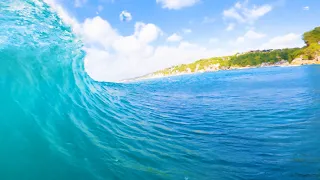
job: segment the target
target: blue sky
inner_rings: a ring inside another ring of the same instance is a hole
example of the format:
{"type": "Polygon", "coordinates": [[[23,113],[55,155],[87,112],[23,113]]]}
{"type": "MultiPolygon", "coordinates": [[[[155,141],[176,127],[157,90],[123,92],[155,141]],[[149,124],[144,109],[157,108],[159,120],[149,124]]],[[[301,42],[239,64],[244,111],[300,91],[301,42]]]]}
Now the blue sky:
{"type": "Polygon", "coordinates": [[[188,63],[201,58],[224,55],[228,55],[253,49],[279,48],[303,46],[301,34],[319,25],[320,8],[320,1],[313,0],[223,0],[102,0],[47,0],[55,10],[59,11],[63,19],[72,26],[74,30],[83,40],[87,54],[86,63],[87,72],[96,80],[107,81],[112,81],[140,75],[180,63],[188,63]]]}

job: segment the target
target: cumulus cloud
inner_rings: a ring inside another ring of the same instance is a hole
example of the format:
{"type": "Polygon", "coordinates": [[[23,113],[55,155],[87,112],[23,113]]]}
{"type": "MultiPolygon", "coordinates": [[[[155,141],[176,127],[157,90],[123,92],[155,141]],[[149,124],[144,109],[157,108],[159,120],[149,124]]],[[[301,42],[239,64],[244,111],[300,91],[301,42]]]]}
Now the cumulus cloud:
{"type": "Polygon", "coordinates": [[[139,41],[146,43],[149,43],[157,39],[162,32],[160,28],[153,24],[146,24],[142,22],[137,22],[135,25],[135,31],[134,35],[139,39],[139,41]]]}
{"type": "Polygon", "coordinates": [[[157,0],[155,1],[159,4],[161,4],[162,8],[177,10],[180,9],[187,7],[193,6],[194,5],[198,2],[200,1],[198,0],[157,0]]]}
{"type": "Polygon", "coordinates": [[[223,15],[225,19],[234,20],[238,22],[239,23],[253,23],[258,19],[268,13],[272,10],[272,6],[267,4],[259,6],[255,5],[254,5],[251,7],[249,7],[248,3],[249,1],[247,0],[242,3],[240,2],[238,2],[232,7],[223,11],[223,15]]]}
{"type": "MultiPolygon", "coordinates": [[[[108,37],[108,39],[102,38],[96,42],[95,35],[92,35],[91,39],[86,40],[86,50],[87,54],[86,61],[86,70],[90,76],[96,80],[103,81],[114,81],[139,75],[142,73],[146,73],[148,69],[146,66],[149,63],[146,60],[152,57],[155,51],[154,47],[149,44],[153,42],[161,35],[161,30],[155,24],[146,24],[138,21],[135,25],[135,30],[133,34],[128,36],[122,36],[116,33],[115,29],[108,29],[109,27],[105,25],[109,23],[105,20],[101,19],[98,24],[95,25],[96,28],[101,28],[104,30],[104,34],[100,34],[100,37],[108,37]],[[94,40],[94,44],[91,44],[92,40],[94,40]]],[[[87,32],[86,33],[82,36],[86,36],[87,32]]]]}
{"type": "Polygon", "coordinates": [[[123,21],[128,22],[132,20],[132,16],[130,12],[126,11],[122,11],[119,16],[120,20],[123,21]]]}
{"type": "Polygon", "coordinates": [[[197,59],[214,56],[225,55],[225,51],[221,49],[209,49],[200,45],[185,41],[180,40],[180,42],[173,44],[163,44],[153,45],[163,33],[159,27],[154,24],[150,23],[137,22],[134,27],[134,31],[131,35],[125,36],[118,33],[111,25],[108,21],[98,16],[92,18],[88,18],[81,22],[78,21],[67,13],[62,7],[53,0],[45,0],[59,15],[63,20],[63,21],[71,26],[73,30],[83,41],[86,54],[84,61],[85,65],[85,69],[89,76],[95,80],[100,81],[117,81],[142,75],[177,64],[191,62],[197,59]]]}
{"type": "Polygon", "coordinates": [[[247,31],[244,35],[237,38],[236,43],[242,43],[246,41],[247,40],[255,40],[260,39],[266,37],[266,34],[255,32],[254,30],[251,30],[247,31]]]}
{"type": "Polygon", "coordinates": [[[291,33],[281,36],[279,36],[272,38],[267,42],[261,46],[261,49],[275,49],[288,48],[303,47],[304,45],[304,43],[301,38],[301,35],[293,33],[291,33]]]}
{"type": "Polygon", "coordinates": [[[182,37],[175,33],[173,34],[167,38],[167,41],[170,42],[178,42],[182,40],[182,37]]]}
{"type": "Polygon", "coordinates": [[[184,63],[190,63],[198,59],[206,57],[211,57],[214,55],[225,55],[225,51],[221,49],[209,49],[202,46],[185,41],[181,41],[178,45],[174,46],[162,45],[157,47],[152,57],[151,57],[149,62],[155,63],[151,69],[154,68],[156,69],[161,68],[169,67],[173,65],[184,63]]]}
{"type": "Polygon", "coordinates": [[[116,31],[112,28],[108,21],[106,21],[97,15],[96,17],[92,18],[85,19],[85,21],[80,25],[81,27],[81,31],[80,33],[84,39],[86,43],[87,43],[93,46],[100,46],[105,48],[106,49],[110,47],[115,40],[119,38],[119,36],[116,31]]]}
{"type": "Polygon", "coordinates": [[[244,36],[245,38],[252,39],[260,39],[265,37],[266,35],[265,34],[256,32],[252,30],[249,30],[249,32],[248,30],[244,36]]]}
{"type": "MultiPolygon", "coordinates": [[[[211,44],[211,49],[201,45],[192,43],[181,39],[175,43],[161,44],[157,43],[163,32],[156,24],[140,22],[135,23],[133,32],[129,35],[125,36],[120,34],[107,20],[99,16],[88,18],[81,22],[71,16],[58,4],[53,0],[45,0],[59,15],[65,23],[69,24],[74,32],[83,40],[86,56],[84,61],[85,65],[85,69],[89,76],[98,81],[117,81],[142,75],[164,68],[183,63],[189,63],[201,58],[231,54],[237,51],[245,49],[245,45],[239,45],[239,49],[232,47],[236,51],[231,51],[226,48],[220,49],[211,44]]],[[[282,37],[275,37],[264,44],[264,47],[290,47],[300,45],[298,40],[301,36],[294,34],[290,34],[282,37]]],[[[257,38],[261,37],[261,33],[254,32],[249,32],[244,35],[245,38],[257,38]]],[[[209,40],[213,43],[219,41],[213,38],[209,40]]]]}

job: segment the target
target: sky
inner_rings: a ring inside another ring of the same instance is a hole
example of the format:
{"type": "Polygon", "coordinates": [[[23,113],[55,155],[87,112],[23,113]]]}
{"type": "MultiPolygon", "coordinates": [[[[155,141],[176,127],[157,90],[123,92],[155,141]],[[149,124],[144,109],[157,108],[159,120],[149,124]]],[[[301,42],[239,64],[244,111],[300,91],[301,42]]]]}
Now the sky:
{"type": "Polygon", "coordinates": [[[184,0],[44,0],[56,11],[66,24],[70,25],[73,30],[84,43],[85,59],[85,68],[88,74],[96,81],[117,81],[143,75],[168,67],[184,63],[189,63],[204,58],[234,54],[238,52],[245,52],[250,50],[301,47],[305,45],[302,39],[302,34],[320,25],[320,12],[318,8],[320,4],[320,0],[184,0]]]}

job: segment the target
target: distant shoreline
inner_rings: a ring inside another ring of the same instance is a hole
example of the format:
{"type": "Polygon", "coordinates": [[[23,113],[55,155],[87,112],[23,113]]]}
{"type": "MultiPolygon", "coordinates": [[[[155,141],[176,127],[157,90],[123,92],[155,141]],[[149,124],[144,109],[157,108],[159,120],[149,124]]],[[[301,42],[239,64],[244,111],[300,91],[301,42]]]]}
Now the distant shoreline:
{"type": "Polygon", "coordinates": [[[318,62],[314,62],[314,60],[302,60],[306,62],[298,64],[291,64],[271,65],[267,65],[263,66],[259,65],[260,66],[239,67],[231,67],[227,69],[220,69],[212,71],[200,71],[188,73],[186,72],[181,72],[176,74],[164,75],[158,75],[152,74],[141,77],[134,78],[126,80],[120,81],[125,83],[128,82],[134,82],[148,80],[159,79],[168,77],[172,77],[188,75],[199,74],[211,72],[228,71],[236,70],[249,69],[263,68],[274,67],[293,67],[311,65],[320,65],[320,61],[318,62]]]}
{"type": "Polygon", "coordinates": [[[320,64],[320,27],[317,27],[312,30],[304,33],[303,35],[303,39],[305,43],[304,47],[291,48],[275,49],[253,50],[241,53],[237,53],[233,55],[216,57],[207,58],[198,60],[192,63],[186,64],[182,64],[173,66],[142,76],[122,81],[120,82],[128,82],[151,79],[168,77],[191,74],[208,72],[212,72],[224,70],[244,69],[253,68],[268,67],[281,66],[279,67],[306,65],[316,64],[320,64]]]}

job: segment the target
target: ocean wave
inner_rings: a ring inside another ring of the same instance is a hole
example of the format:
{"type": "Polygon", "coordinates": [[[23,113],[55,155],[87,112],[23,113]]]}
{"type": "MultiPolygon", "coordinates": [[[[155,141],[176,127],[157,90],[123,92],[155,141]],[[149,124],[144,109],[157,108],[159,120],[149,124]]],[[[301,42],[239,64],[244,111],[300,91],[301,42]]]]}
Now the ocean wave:
{"type": "Polygon", "coordinates": [[[302,176],[318,177],[320,140],[317,132],[319,115],[319,67],[309,67],[273,68],[241,71],[230,74],[226,72],[211,73],[182,77],[124,84],[97,82],[90,78],[85,70],[84,60],[86,56],[83,43],[74,30],[63,18],[59,9],[52,9],[49,0],[45,2],[34,0],[0,1],[0,4],[0,121],[0,179],[167,179],[272,179],[284,176],[288,179],[298,179],[302,176]],[[274,77],[275,81],[269,81],[265,75],[274,77]]]}

